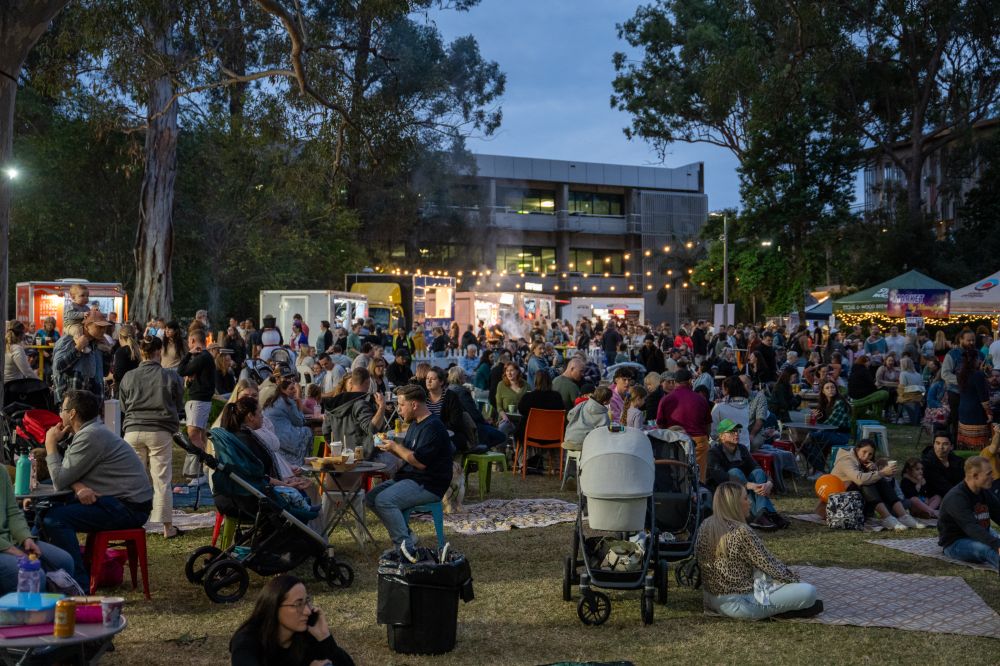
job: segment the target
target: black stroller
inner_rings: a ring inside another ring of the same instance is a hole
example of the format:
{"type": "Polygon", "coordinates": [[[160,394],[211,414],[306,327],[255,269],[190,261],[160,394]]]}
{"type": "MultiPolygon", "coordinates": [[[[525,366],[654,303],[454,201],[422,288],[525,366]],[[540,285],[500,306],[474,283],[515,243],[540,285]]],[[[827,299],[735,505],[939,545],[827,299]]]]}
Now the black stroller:
{"type": "Polygon", "coordinates": [[[696,562],[692,556],[702,516],[702,505],[699,490],[699,470],[696,460],[694,444],[685,433],[666,430],[660,430],[649,436],[654,452],[656,471],[653,498],[655,506],[655,523],[658,536],[654,545],[655,558],[654,575],[657,591],[657,603],[667,604],[669,572],[670,565],[676,562],[675,577],[677,585],[695,587],[700,585],[700,575],[696,562]]]}
{"type": "Polygon", "coordinates": [[[198,548],[190,556],[185,566],[185,574],[190,583],[202,585],[211,600],[218,603],[236,602],[246,593],[249,583],[248,569],[265,576],[291,571],[312,557],[314,576],[334,588],[351,586],[354,576],[353,569],[347,564],[337,560],[326,538],[304,524],[315,517],[317,513],[291,508],[265,483],[262,465],[241,442],[224,441],[216,436],[212,438],[216,456],[207,454],[196,447],[181,433],[173,435],[174,442],[212,470],[213,497],[220,513],[241,521],[232,544],[225,551],[211,545],[198,548]]]}

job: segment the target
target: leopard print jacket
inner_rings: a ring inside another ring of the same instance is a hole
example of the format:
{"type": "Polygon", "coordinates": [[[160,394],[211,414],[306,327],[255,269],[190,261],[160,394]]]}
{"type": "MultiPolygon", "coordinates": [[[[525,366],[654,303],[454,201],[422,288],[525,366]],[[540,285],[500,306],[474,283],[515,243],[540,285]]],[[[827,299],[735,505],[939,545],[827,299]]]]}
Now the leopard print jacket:
{"type": "Polygon", "coordinates": [[[728,551],[726,558],[717,557],[710,544],[699,534],[696,544],[695,553],[701,572],[703,589],[713,595],[742,594],[753,593],[754,569],[759,570],[779,582],[786,583],[799,582],[798,576],[767,550],[759,536],[747,525],[740,525],[726,536],[728,551]]]}

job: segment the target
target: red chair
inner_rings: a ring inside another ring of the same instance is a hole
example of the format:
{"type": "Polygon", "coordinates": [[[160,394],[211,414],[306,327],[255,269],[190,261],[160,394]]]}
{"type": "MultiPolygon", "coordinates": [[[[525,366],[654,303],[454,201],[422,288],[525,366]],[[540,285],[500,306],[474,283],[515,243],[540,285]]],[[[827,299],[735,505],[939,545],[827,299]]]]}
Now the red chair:
{"type": "Polygon", "coordinates": [[[771,446],[778,449],[781,449],[794,454],[796,452],[794,444],[792,442],[785,440],[775,440],[771,442],[771,446]]]}
{"type": "Polygon", "coordinates": [[[115,530],[88,533],[85,548],[85,561],[89,562],[90,576],[90,595],[95,594],[98,578],[98,574],[101,570],[108,548],[112,543],[119,544],[124,544],[128,552],[128,559],[133,589],[137,589],[137,565],[141,570],[144,595],[146,599],[150,599],[146,542],[146,531],[142,528],[115,530]]]}
{"type": "Polygon", "coordinates": [[[538,449],[558,452],[558,475],[562,476],[563,457],[561,453],[565,426],[565,410],[548,410],[533,408],[529,412],[523,442],[519,442],[515,454],[515,461],[521,460],[522,479],[526,478],[526,466],[529,449],[538,449]],[[519,458],[517,453],[521,453],[523,457],[519,458]]]}
{"type": "Polygon", "coordinates": [[[772,482],[775,482],[774,469],[774,455],[760,452],[755,452],[750,455],[764,471],[772,482]]]}
{"type": "Polygon", "coordinates": [[[364,477],[365,491],[370,492],[377,485],[383,481],[391,479],[391,474],[384,471],[374,471],[370,472],[365,472],[364,477]]]}

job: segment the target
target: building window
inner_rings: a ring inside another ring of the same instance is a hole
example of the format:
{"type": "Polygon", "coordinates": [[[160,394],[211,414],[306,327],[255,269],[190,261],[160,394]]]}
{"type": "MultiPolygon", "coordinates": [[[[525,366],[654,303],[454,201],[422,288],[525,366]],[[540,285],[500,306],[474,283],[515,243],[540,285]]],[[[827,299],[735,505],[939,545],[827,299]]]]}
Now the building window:
{"type": "Polygon", "coordinates": [[[498,205],[505,207],[510,211],[522,214],[536,213],[549,214],[555,214],[555,191],[512,187],[497,187],[497,199],[498,205]]]}
{"type": "Polygon", "coordinates": [[[604,251],[584,249],[571,249],[569,253],[570,270],[582,273],[593,273],[602,274],[606,272],[611,274],[620,275],[624,273],[624,253],[619,251],[604,251]]]}
{"type": "Polygon", "coordinates": [[[569,196],[569,212],[578,214],[610,216],[622,216],[624,209],[624,195],[616,194],[609,194],[575,191],[571,190],[569,196]]]}
{"type": "Polygon", "coordinates": [[[497,246],[496,270],[511,273],[529,272],[538,273],[550,271],[555,264],[555,248],[546,247],[497,246]]]}

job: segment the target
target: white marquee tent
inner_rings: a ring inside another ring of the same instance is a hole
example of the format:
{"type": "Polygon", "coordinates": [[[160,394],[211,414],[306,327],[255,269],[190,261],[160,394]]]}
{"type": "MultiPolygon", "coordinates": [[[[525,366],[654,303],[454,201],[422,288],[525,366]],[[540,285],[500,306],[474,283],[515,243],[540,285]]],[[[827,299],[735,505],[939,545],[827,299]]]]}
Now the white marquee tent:
{"type": "Polygon", "coordinates": [[[993,274],[964,287],[952,291],[950,298],[950,314],[954,315],[961,314],[993,314],[1000,313],[1000,270],[993,274]]]}

